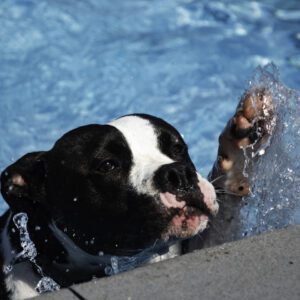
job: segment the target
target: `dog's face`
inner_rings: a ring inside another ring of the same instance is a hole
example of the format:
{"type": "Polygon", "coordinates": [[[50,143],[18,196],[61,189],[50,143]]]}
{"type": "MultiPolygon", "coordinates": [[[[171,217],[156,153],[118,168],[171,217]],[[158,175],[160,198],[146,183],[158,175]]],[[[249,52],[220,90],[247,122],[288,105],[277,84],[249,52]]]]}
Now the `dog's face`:
{"type": "Polygon", "coordinates": [[[52,221],[82,247],[94,251],[100,250],[115,252],[111,249],[135,249],[147,246],[159,239],[168,239],[172,237],[185,238],[190,237],[206,228],[209,214],[216,214],[218,208],[214,187],[197,173],[188,153],[187,147],[179,133],[172,126],[160,119],[146,115],[129,115],[116,120],[106,125],[87,125],[68,132],[58,141],[50,151],[28,154],[4,171],[1,178],[3,196],[15,212],[24,211],[31,215],[35,214],[52,221]]]}

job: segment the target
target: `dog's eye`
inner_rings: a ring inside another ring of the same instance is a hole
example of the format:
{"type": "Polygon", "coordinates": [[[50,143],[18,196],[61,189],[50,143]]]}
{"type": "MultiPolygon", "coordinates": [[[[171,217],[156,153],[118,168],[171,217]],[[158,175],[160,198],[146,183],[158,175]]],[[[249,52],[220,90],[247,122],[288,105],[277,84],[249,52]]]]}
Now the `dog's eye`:
{"type": "Polygon", "coordinates": [[[112,160],[108,160],[110,159],[104,161],[97,167],[97,171],[102,173],[106,173],[110,172],[114,170],[118,167],[118,163],[116,161],[112,160]]]}
{"type": "Polygon", "coordinates": [[[178,156],[179,156],[185,153],[186,149],[185,145],[178,143],[174,144],[172,147],[172,151],[173,155],[178,156]]]}

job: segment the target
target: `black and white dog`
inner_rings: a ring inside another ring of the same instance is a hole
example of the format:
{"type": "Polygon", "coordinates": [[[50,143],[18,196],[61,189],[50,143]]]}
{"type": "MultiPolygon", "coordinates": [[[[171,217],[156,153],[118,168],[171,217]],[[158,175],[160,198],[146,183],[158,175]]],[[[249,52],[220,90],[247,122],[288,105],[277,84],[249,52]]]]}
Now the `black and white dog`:
{"type": "MultiPolygon", "coordinates": [[[[162,248],[154,246],[167,243],[173,239],[185,239],[191,237],[204,230],[207,226],[209,217],[217,214],[219,206],[216,200],[216,193],[212,184],[198,174],[189,156],[187,146],[177,130],[161,119],[149,115],[137,114],[122,117],[106,125],[89,125],[77,128],[63,135],[50,151],[29,153],[4,170],[1,175],[1,192],[10,208],[1,219],[1,259],[2,273],[0,299],[23,299],[37,295],[41,292],[53,290],[113,273],[115,257],[133,257],[145,249],[151,249],[159,254],[162,248]]],[[[239,109],[239,114],[244,120],[237,120],[237,115],[230,121],[221,136],[219,153],[224,159],[218,159],[211,174],[213,178],[219,178],[221,173],[229,180],[219,183],[230,189],[233,178],[240,178],[240,171],[234,163],[241,153],[239,142],[248,138],[250,144],[254,123],[246,115],[246,109],[239,109]],[[227,148],[233,153],[226,153],[227,148]]],[[[238,190],[243,194],[243,189],[239,186],[238,190]]]]}

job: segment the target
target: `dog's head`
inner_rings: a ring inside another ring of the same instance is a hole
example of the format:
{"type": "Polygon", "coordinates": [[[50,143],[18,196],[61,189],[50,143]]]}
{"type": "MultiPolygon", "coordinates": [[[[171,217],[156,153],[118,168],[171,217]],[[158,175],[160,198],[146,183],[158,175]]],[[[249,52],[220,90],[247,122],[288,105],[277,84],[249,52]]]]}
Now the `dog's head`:
{"type": "Polygon", "coordinates": [[[99,251],[99,245],[102,250],[113,252],[111,248],[134,249],[145,247],[158,239],[168,239],[172,237],[185,238],[190,237],[206,228],[209,215],[217,214],[218,206],[213,186],[198,174],[189,156],[187,146],[178,132],[170,125],[161,119],[147,115],[129,115],[116,120],[106,125],[87,125],[68,132],[58,140],[50,151],[27,154],[4,171],[1,176],[1,189],[3,196],[14,212],[26,211],[30,218],[51,220],[82,247],[99,251]]]}

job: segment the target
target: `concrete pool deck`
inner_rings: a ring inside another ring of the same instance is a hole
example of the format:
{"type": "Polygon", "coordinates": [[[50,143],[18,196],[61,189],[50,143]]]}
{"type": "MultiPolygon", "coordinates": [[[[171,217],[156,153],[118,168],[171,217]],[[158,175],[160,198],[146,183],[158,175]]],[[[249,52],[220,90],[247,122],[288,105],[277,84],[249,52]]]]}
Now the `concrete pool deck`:
{"type": "Polygon", "coordinates": [[[71,287],[73,291],[66,289],[38,297],[43,300],[62,299],[66,300],[85,299],[93,300],[112,299],[124,299],[128,300],[143,299],[203,299],[207,300],[226,299],[235,299],[239,300],[250,299],[260,299],[269,300],[279,299],[300,300],[300,224],[279,230],[212,248],[202,250],[166,261],[150,265],[111,277],[96,280],[71,287]]]}

